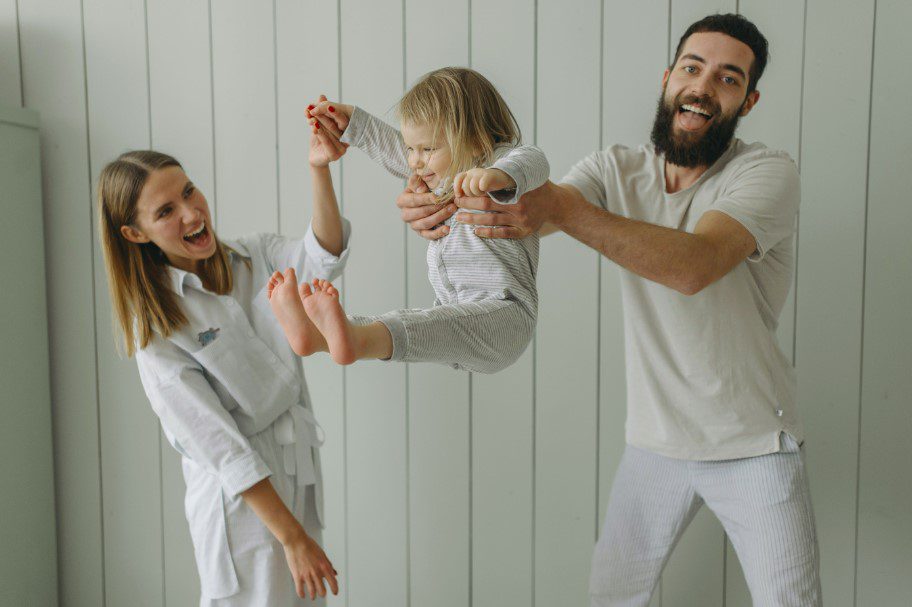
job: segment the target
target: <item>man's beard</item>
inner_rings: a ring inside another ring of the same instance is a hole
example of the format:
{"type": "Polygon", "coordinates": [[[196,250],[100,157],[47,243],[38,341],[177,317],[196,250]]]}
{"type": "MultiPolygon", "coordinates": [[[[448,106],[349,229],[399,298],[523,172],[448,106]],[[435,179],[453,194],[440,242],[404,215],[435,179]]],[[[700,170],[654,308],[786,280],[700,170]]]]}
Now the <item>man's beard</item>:
{"type": "Polygon", "coordinates": [[[651,141],[654,145],[657,154],[664,154],[666,160],[672,164],[687,168],[712,165],[727,149],[733,137],[740,118],[740,108],[730,116],[722,115],[717,104],[704,97],[688,96],[676,99],[673,104],[665,101],[665,90],[660,96],[651,135],[651,141]],[[682,104],[697,104],[713,114],[712,123],[702,136],[689,133],[674,133],[674,120],[682,104]]]}

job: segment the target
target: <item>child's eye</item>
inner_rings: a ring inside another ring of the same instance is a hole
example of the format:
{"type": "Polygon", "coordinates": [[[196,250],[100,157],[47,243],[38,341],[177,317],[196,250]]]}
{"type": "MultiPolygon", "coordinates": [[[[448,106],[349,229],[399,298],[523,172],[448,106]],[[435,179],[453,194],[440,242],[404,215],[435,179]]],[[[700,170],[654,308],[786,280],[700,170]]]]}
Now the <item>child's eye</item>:
{"type": "Polygon", "coordinates": [[[194,193],[195,189],[195,187],[193,186],[189,186],[186,190],[184,194],[185,199],[186,198],[190,196],[194,193]]]}
{"type": "Polygon", "coordinates": [[[159,218],[163,218],[167,216],[171,212],[171,208],[170,207],[166,207],[160,211],[158,216],[159,218]]]}

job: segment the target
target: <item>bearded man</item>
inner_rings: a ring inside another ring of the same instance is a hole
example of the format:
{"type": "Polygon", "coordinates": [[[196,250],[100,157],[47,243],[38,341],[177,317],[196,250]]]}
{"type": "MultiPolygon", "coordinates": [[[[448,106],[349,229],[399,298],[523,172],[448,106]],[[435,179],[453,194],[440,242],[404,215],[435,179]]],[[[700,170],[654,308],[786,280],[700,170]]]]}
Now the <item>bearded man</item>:
{"type": "MultiPolygon", "coordinates": [[[[720,519],[738,554],[755,605],[805,606],[820,605],[819,554],[802,451],[803,434],[796,410],[795,371],[777,343],[775,331],[793,276],[795,223],[800,196],[798,171],[788,154],[733,138],[739,119],[748,115],[760,99],[756,86],[768,61],[767,41],[753,24],[739,15],[711,15],[691,25],[680,40],[673,64],[666,69],[650,144],[631,149],[617,144],[580,160],[558,186],[550,182],[527,195],[514,207],[496,205],[486,198],[458,199],[459,207],[500,212],[496,215],[460,213],[458,220],[479,225],[475,232],[481,237],[518,238],[533,232],[562,230],[626,269],[621,278],[625,328],[627,394],[626,448],[614,481],[603,528],[592,562],[590,591],[592,606],[646,606],[672,550],[703,503],[720,519]]],[[[428,205],[429,196],[406,192],[398,198],[403,218],[428,239],[441,236],[439,225],[448,212],[428,205]]]]}

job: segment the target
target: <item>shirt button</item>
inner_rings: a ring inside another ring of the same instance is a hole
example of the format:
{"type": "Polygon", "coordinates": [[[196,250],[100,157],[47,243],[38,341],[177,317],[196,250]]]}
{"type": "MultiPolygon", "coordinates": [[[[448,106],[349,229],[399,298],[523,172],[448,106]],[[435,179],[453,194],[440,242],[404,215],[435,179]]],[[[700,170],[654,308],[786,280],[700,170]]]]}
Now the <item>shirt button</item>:
{"type": "Polygon", "coordinates": [[[776,409],[776,411],[775,412],[777,417],[782,417],[783,415],[783,410],[781,409],[776,409]]]}

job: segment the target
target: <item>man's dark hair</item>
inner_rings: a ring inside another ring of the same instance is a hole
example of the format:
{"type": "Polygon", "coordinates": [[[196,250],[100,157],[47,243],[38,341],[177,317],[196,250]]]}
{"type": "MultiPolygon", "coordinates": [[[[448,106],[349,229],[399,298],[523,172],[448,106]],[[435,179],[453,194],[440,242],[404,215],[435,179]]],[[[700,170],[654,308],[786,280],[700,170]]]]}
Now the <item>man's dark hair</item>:
{"type": "Polygon", "coordinates": [[[768,43],[766,39],[754,24],[739,14],[714,14],[706,17],[694,23],[688,28],[679,41],[672,66],[676,63],[687,39],[694,33],[717,32],[725,34],[740,41],[748,46],[753,52],[754,58],[749,71],[748,94],[756,89],[757,83],[762,75],[768,61],[768,43]]]}

